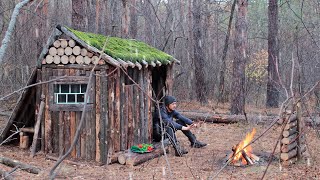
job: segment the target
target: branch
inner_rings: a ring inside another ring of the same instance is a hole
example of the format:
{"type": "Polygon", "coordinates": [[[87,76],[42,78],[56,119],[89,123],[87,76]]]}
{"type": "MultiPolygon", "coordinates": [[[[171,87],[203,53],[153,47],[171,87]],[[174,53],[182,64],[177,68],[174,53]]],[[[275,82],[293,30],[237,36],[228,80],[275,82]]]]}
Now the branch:
{"type": "Polygon", "coordinates": [[[16,5],[13,11],[10,22],[9,23],[8,30],[6,32],[4,39],[3,38],[2,43],[0,49],[0,64],[3,60],[3,58],[5,54],[6,50],[11,39],[12,33],[13,33],[17,18],[17,17],[19,14],[20,9],[28,3],[34,0],[24,0],[16,5]]]}
{"type": "Polygon", "coordinates": [[[6,95],[0,98],[0,102],[1,101],[7,98],[8,97],[9,97],[14,94],[19,92],[20,91],[24,90],[25,89],[39,85],[48,83],[56,81],[64,78],[68,76],[65,76],[67,75],[63,76],[47,81],[37,83],[26,86],[6,95]]]}

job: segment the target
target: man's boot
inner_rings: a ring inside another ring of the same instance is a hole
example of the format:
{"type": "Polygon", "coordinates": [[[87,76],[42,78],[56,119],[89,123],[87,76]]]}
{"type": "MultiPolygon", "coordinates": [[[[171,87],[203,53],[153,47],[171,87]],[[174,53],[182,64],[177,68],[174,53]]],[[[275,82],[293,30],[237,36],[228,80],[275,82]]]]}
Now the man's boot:
{"type": "Polygon", "coordinates": [[[188,130],[186,131],[182,131],[188,138],[191,144],[191,147],[198,148],[200,148],[205,146],[208,144],[199,141],[195,138],[197,137],[190,131],[188,130]]]}
{"type": "Polygon", "coordinates": [[[185,149],[177,142],[177,143],[173,145],[173,146],[175,150],[175,156],[177,156],[182,157],[183,155],[188,153],[189,152],[185,149]]]}

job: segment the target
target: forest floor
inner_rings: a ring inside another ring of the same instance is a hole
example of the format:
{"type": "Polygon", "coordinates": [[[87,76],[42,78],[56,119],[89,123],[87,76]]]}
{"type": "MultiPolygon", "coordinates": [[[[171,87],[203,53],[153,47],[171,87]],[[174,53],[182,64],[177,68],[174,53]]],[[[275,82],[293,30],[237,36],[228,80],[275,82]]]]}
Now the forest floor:
{"type": "MultiPolygon", "coordinates": [[[[268,126],[268,124],[259,124],[261,125],[243,123],[229,124],[213,124],[205,123],[198,128],[192,130],[199,140],[208,143],[206,147],[198,149],[191,148],[187,139],[181,132],[177,132],[178,138],[182,144],[190,152],[182,157],[175,157],[173,151],[167,154],[168,165],[165,155],[133,167],[117,164],[100,166],[93,162],[78,162],[84,165],[78,166],[62,163],[58,169],[56,179],[131,179],[161,179],[207,179],[216,175],[225,163],[226,155],[231,153],[232,146],[237,144],[255,127],[257,131],[255,137],[259,136],[268,126]]],[[[316,132],[312,127],[307,127],[306,134],[308,149],[311,159],[309,164],[304,160],[293,165],[287,168],[281,168],[279,162],[279,147],[277,147],[275,155],[264,179],[320,179],[320,158],[319,154],[320,150],[320,139],[316,136],[316,132]]],[[[261,158],[261,162],[255,164],[250,166],[241,167],[227,166],[216,176],[216,179],[261,179],[266,168],[268,159],[273,150],[282,128],[278,125],[274,125],[268,132],[252,145],[253,153],[257,155],[261,158]]],[[[31,174],[21,170],[14,171],[12,176],[16,179],[48,179],[49,172],[56,161],[46,160],[44,154],[39,153],[33,158],[29,158],[29,150],[22,150],[15,146],[10,146],[6,145],[0,147],[0,156],[13,159],[38,167],[42,169],[41,173],[37,175],[31,174]]],[[[188,110],[207,111],[219,113],[228,113],[223,107],[219,108],[203,107],[192,104],[192,107],[183,102],[179,109],[188,110]]],[[[8,172],[13,168],[0,164],[0,169],[8,172]]],[[[0,116],[0,130],[5,124],[4,118],[0,116]]],[[[252,109],[252,112],[266,112],[263,110],[256,110],[252,109]]]]}

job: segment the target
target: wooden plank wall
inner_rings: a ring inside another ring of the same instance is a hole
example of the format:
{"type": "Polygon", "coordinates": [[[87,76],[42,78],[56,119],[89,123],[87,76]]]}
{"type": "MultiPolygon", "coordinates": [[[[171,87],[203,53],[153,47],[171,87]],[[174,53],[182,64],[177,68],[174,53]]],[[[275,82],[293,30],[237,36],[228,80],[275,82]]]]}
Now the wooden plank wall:
{"type": "MultiPolygon", "coordinates": [[[[95,160],[103,164],[111,162],[111,157],[114,153],[125,150],[138,143],[150,143],[152,140],[152,125],[151,108],[152,102],[146,93],[152,96],[151,87],[151,74],[150,69],[143,69],[141,70],[133,69],[131,74],[133,79],[139,84],[142,90],[134,84],[125,82],[125,75],[120,69],[116,70],[113,66],[108,68],[101,68],[95,71],[96,76],[90,89],[90,104],[92,108],[88,109],[78,142],[71,153],[71,157],[88,160],[95,160]]],[[[71,109],[50,109],[50,103],[53,103],[53,90],[49,90],[54,86],[51,84],[43,84],[41,89],[46,96],[45,117],[44,126],[44,149],[46,153],[52,153],[60,155],[66,152],[70,147],[75,135],[75,133],[81,119],[81,113],[82,109],[77,110],[71,109]]],[[[53,77],[66,75],[84,77],[88,77],[90,73],[88,69],[65,68],[59,69],[44,66],[42,69],[42,81],[49,80],[53,77]]]]}
{"type": "MultiPolygon", "coordinates": [[[[46,103],[44,117],[45,115],[45,120],[43,124],[44,130],[44,149],[45,153],[51,153],[55,154],[60,155],[64,154],[70,147],[74,139],[75,133],[81,119],[82,111],[82,107],[77,110],[73,108],[60,108],[64,110],[51,110],[50,107],[54,100],[53,91],[53,86],[54,82],[49,84],[43,84],[42,87],[43,92],[46,96],[46,103]]],[[[79,158],[87,160],[95,160],[97,155],[96,152],[96,143],[97,139],[96,124],[97,113],[95,108],[100,101],[96,101],[95,88],[96,90],[96,79],[94,78],[93,82],[91,87],[88,86],[89,90],[89,99],[91,99],[89,104],[90,108],[87,108],[85,119],[78,142],[74,148],[71,153],[71,157],[75,158],[79,158]]],[[[90,73],[90,70],[74,69],[62,68],[64,69],[49,68],[44,66],[42,69],[42,81],[46,81],[56,77],[67,75],[70,76],[84,76],[88,77],[90,73]]],[[[99,122],[100,120],[105,118],[98,117],[99,122]]],[[[100,74],[100,71],[96,71],[95,73],[100,74]]],[[[101,106],[98,104],[99,108],[101,106]]],[[[98,84],[100,85],[100,81],[98,84]]]]}
{"type": "MultiPolygon", "coordinates": [[[[152,140],[152,128],[151,105],[151,101],[148,97],[144,92],[148,93],[151,98],[151,77],[149,69],[143,69],[139,71],[135,69],[133,70],[132,77],[139,85],[142,89],[134,84],[126,85],[124,83],[124,78],[120,78],[122,86],[123,92],[119,93],[122,95],[120,102],[123,102],[121,106],[121,113],[122,115],[120,120],[121,130],[121,150],[125,150],[130,148],[133,145],[141,143],[150,143],[152,140]]],[[[125,76],[125,74],[121,74],[121,76],[125,76]]]]}

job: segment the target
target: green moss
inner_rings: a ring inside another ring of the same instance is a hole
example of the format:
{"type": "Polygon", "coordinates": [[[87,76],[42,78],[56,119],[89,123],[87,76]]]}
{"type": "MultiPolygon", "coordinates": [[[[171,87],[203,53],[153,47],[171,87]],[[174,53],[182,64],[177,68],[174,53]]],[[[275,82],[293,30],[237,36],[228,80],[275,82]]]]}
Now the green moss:
{"type": "MultiPolygon", "coordinates": [[[[108,37],[106,48],[104,50],[105,53],[109,55],[115,59],[119,58],[125,61],[137,62],[141,62],[143,60],[149,62],[157,60],[164,64],[166,64],[174,58],[167,54],[140,41],[128,39],[124,39],[116,37],[108,37]]],[[[79,31],[66,27],[70,31],[75,34],[78,38],[82,40],[88,44],[98,49],[102,49],[107,37],[103,35],[84,32],[79,31]]]]}

